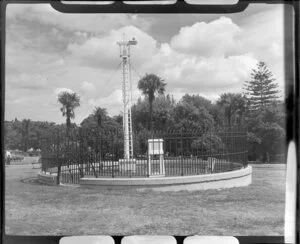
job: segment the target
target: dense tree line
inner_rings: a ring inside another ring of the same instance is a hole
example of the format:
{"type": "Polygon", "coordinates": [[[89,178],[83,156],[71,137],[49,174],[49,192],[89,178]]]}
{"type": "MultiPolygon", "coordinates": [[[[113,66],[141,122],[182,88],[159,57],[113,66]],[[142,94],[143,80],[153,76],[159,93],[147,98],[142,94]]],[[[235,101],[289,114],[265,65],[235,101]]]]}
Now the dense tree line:
{"type": "Polygon", "coordinates": [[[31,148],[35,149],[39,149],[41,145],[42,138],[46,136],[47,133],[52,129],[60,127],[54,123],[45,122],[37,121],[32,121],[28,119],[24,119],[21,121],[17,119],[10,121],[5,121],[5,145],[6,149],[16,149],[21,150],[25,152],[31,148]]]}
{"type": "MultiPolygon", "coordinates": [[[[138,87],[141,91],[142,95],[132,107],[132,117],[134,133],[140,135],[153,131],[190,130],[201,131],[203,136],[193,143],[191,147],[212,147],[216,150],[221,150],[223,146],[216,133],[208,138],[208,132],[222,130],[230,128],[247,132],[248,152],[249,160],[258,160],[266,162],[277,160],[274,156],[285,153],[285,107],[283,102],[279,100],[278,85],[264,62],[259,62],[250,75],[250,80],[244,82],[244,93],[223,93],[215,103],[199,95],[185,94],[179,101],[175,101],[172,94],[166,94],[167,86],[163,79],[154,74],[147,74],[138,82],[138,87]]],[[[16,120],[5,123],[5,144],[7,148],[25,150],[31,147],[36,148],[40,147],[40,139],[52,130],[59,127],[61,128],[80,127],[84,129],[92,129],[96,131],[122,131],[122,115],[110,117],[105,108],[96,107],[92,114],[83,120],[79,126],[71,123],[71,119],[75,116],[74,109],[80,105],[80,99],[78,95],[64,93],[57,97],[62,106],[61,111],[66,118],[66,125],[56,125],[52,123],[26,120],[20,121],[16,120]]],[[[136,149],[142,145],[135,145],[136,149]]]]}

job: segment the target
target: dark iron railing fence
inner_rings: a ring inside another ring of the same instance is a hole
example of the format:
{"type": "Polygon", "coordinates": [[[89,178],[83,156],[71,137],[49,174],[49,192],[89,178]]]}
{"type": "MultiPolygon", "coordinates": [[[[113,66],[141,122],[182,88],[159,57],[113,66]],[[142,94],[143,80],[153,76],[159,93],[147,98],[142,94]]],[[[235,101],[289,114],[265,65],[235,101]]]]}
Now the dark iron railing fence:
{"type": "Polygon", "coordinates": [[[228,129],[221,131],[189,131],[185,130],[163,131],[141,131],[133,133],[133,159],[129,160],[124,160],[123,135],[122,131],[105,131],[98,129],[89,130],[80,128],[67,131],[57,130],[41,140],[42,149],[41,154],[42,170],[49,173],[58,175],[58,182],[76,184],[81,177],[149,177],[158,175],[173,176],[193,175],[223,172],[238,169],[246,166],[247,162],[246,133],[228,129]],[[162,139],[162,148],[156,148],[156,155],[152,155],[148,147],[156,147],[155,143],[153,139],[162,139]],[[149,145],[148,139],[152,140],[153,145],[149,145]]]}

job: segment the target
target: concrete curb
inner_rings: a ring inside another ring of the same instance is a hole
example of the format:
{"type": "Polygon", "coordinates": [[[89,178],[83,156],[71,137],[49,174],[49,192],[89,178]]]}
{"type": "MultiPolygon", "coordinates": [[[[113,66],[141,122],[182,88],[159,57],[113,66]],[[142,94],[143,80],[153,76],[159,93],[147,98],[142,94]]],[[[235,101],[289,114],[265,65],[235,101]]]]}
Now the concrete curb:
{"type": "Polygon", "coordinates": [[[48,185],[57,185],[57,175],[50,174],[46,174],[41,171],[38,174],[38,180],[42,183],[48,185]]]}
{"type": "Polygon", "coordinates": [[[109,189],[127,187],[131,188],[148,189],[150,188],[154,190],[167,191],[194,190],[214,189],[236,187],[241,186],[245,186],[251,184],[252,180],[252,166],[246,166],[248,167],[239,170],[231,171],[227,172],[203,175],[183,176],[172,177],[142,178],[81,178],[79,184],[84,187],[103,188],[111,188],[109,189]]]}

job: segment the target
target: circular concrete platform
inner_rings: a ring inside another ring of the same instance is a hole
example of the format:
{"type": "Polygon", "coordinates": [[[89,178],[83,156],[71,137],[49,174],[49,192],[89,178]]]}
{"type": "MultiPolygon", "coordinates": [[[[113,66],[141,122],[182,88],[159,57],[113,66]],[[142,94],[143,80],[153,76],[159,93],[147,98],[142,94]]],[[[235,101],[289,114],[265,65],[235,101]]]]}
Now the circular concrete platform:
{"type": "Polygon", "coordinates": [[[124,188],[136,188],[140,190],[153,189],[151,190],[164,191],[199,190],[227,188],[245,186],[251,184],[252,180],[252,169],[251,165],[246,167],[238,170],[219,173],[199,175],[187,176],[166,177],[144,178],[81,178],[79,183],[81,187],[103,188],[107,189],[124,188]]]}

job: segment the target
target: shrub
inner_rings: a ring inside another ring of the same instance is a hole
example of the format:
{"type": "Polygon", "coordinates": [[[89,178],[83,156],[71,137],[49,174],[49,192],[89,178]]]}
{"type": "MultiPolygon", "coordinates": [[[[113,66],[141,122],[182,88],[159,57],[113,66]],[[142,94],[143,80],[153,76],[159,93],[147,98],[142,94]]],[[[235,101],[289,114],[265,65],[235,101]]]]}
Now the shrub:
{"type": "Polygon", "coordinates": [[[12,155],[11,157],[11,161],[21,161],[25,158],[23,156],[19,155],[12,155]]]}
{"type": "Polygon", "coordinates": [[[219,154],[223,151],[225,150],[225,146],[221,139],[218,135],[214,134],[206,133],[205,134],[192,142],[192,145],[191,145],[193,149],[201,150],[202,154],[204,155],[208,155],[219,154]]]}

